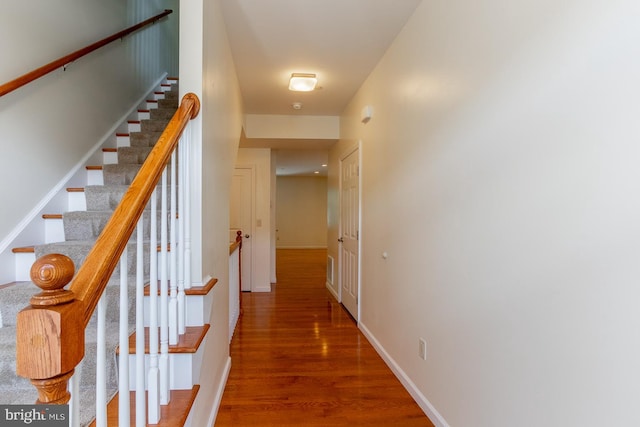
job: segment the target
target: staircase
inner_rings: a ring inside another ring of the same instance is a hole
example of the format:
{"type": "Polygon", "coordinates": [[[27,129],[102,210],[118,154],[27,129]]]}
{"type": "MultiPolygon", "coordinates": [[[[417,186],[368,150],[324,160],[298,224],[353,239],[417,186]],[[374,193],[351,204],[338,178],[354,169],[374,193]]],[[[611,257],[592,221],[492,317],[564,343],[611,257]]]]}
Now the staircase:
{"type": "MultiPolygon", "coordinates": [[[[116,147],[103,148],[103,165],[87,167],[87,184],[84,188],[68,188],[68,212],[44,215],[43,244],[14,249],[18,281],[0,286],[0,358],[0,404],[33,404],[37,398],[36,390],[29,381],[15,375],[16,333],[16,314],[28,305],[30,298],[41,290],[28,280],[30,267],[37,258],[50,253],[61,253],[72,259],[77,271],[155,143],[178,107],[177,80],[172,79],[161,85],[152,95],[150,100],[138,110],[137,119],[128,122],[128,131],[115,135],[116,147]]],[[[198,389],[197,384],[202,354],[202,343],[209,327],[204,318],[210,292],[217,280],[213,279],[201,286],[186,290],[187,311],[187,333],[181,336],[178,344],[169,347],[171,403],[162,409],[163,417],[158,425],[180,426],[184,424],[198,389]]],[[[118,363],[120,350],[118,346],[119,310],[120,292],[120,266],[114,273],[103,295],[106,306],[107,392],[109,399],[117,394],[118,387],[118,363]]],[[[80,425],[85,426],[91,423],[96,414],[95,389],[96,319],[95,314],[85,332],[85,357],[76,370],[75,377],[80,389],[80,425]]],[[[136,336],[134,332],[135,320],[136,248],[132,239],[127,263],[130,345],[129,384],[135,385],[135,366],[136,336]]],[[[149,258],[157,256],[158,248],[149,245],[151,213],[148,207],[143,216],[146,243],[144,249],[145,281],[149,281],[149,258]]],[[[117,400],[113,400],[114,404],[110,404],[109,425],[116,425],[113,410],[117,411],[117,400]]],[[[148,333],[148,310],[145,309],[145,325],[148,333]]],[[[147,286],[144,306],[148,306],[149,291],[147,286]]],[[[155,223],[161,224],[159,211],[155,223]]]]}

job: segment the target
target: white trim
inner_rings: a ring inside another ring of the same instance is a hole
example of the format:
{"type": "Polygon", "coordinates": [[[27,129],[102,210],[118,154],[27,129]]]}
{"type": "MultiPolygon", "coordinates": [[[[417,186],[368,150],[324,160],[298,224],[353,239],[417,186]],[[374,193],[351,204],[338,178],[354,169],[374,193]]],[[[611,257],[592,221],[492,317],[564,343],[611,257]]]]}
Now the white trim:
{"type": "Polygon", "coordinates": [[[421,392],[409,377],[400,367],[363,323],[359,322],[358,326],[367,339],[406,389],[431,421],[438,427],[449,427],[449,425],[442,416],[421,392]]]}
{"type": "Polygon", "coordinates": [[[228,357],[223,373],[221,381],[219,382],[213,406],[209,416],[207,426],[213,427],[214,425],[226,385],[230,371],[231,367],[231,357],[228,357]]]}
{"type": "Polygon", "coordinates": [[[337,302],[340,302],[339,296],[337,291],[333,288],[329,282],[327,280],[326,285],[326,287],[332,295],[333,295],[337,302]]]}
{"type": "Polygon", "coordinates": [[[127,122],[130,116],[136,112],[140,104],[145,101],[158,85],[160,85],[165,79],[168,73],[163,73],[162,77],[158,79],[144,95],[131,107],[129,111],[122,116],[106,133],[100,140],[70,171],[67,175],[52,188],[41,200],[22,220],[0,243],[0,253],[3,253],[20,235],[40,214],[46,207],[60,192],[64,190],[70,180],[86,165],[90,158],[110,140],[112,139],[122,124],[127,122]]]}
{"type": "Polygon", "coordinates": [[[307,245],[293,246],[287,245],[285,246],[277,246],[277,249],[327,249],[327,245],[307,245]]]}

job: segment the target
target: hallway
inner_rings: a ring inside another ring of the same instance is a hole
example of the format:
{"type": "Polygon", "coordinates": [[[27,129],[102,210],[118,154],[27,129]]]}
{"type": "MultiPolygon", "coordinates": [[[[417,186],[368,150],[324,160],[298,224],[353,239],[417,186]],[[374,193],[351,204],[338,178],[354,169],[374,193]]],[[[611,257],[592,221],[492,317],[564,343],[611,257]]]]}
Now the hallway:
{"type": "Polygon", "coordinates": [[[428,419],[358,329],[352,319],[325,288],[326,250],[307,249],[301,250],[282,249],[277,251],[277,269],[278,283],[271,293],[242,293],[243,312],[231,345],[232,366],[215,425],[219,427],[232,426],[391,426],[433,426],[428,419]]]}

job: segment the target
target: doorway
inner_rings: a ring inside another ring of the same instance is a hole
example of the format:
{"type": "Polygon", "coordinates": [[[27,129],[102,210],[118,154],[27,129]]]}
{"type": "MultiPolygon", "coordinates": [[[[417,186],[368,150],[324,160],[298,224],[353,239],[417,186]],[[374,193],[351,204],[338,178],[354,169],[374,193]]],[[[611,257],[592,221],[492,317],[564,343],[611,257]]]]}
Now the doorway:
{"type": "Polygon", "coordinates": [[[344,156],[340,160],[340,205],[339,262],[340,297],[343,305],[357,322],[359,317],[359,293],[360,289],[359,282],[360,271],[359,252],[360,206],[360,180],[359,175],[360,163],[359,154],[360,150],[358,147],[344,156]]]}

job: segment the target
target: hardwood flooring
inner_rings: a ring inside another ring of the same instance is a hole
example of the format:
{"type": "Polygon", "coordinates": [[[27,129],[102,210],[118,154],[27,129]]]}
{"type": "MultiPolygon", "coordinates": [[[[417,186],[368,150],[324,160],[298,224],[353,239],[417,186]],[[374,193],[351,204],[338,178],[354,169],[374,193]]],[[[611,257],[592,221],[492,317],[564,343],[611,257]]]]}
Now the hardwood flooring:
{"type": "Polygon", "coordinates": [[[271,293],[243,293],[243,313],[231,344],[232,367],[216,421],[215,427],[236,426],[327,426],[433,426],[356,326],[354,321],[325,288],[326,266],[326,250],[277,250],[277,282],[271,293]]]}

